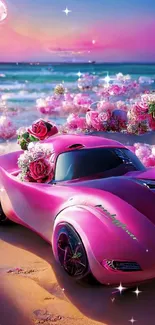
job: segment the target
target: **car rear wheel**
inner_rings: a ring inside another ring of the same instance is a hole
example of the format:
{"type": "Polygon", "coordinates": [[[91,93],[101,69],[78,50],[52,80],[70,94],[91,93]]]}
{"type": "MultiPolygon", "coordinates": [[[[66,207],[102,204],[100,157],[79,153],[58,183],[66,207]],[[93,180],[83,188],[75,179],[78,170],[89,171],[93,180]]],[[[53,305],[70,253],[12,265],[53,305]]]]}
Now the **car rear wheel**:
{"type": "Polygon", "coordinates": [[[56,238],[57,242],[57,253],[58,259],[61,265],[64,269],[67,274],[76,279],[79,280],[83,279],[89,272],[89,267],[87,255],[83,244],[81,239],[75,230],[71,225],[67,224],[59,224],[58,230],[56,238]]]}

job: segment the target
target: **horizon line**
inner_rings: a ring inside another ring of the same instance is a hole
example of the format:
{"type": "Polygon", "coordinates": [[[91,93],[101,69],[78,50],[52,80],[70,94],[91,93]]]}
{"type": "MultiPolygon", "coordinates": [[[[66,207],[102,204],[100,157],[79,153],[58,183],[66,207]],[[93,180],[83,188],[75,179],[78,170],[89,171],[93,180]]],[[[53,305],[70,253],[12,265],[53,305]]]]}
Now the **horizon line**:
{"type": "Polygon", "coordinates": [[[28,64],[30,65],[35,64],[39,65],[40,64],[89,64],[87,65],[96,64],[155,64],[155,61],[122,61],[108,61],[104,62],[94,61],[93,60],[90,62],[86,61],[78,62],[71,62],[53,61],[12,61],[6,62],[8,61],[0,61],[0,65],[5,64],[17,64],[15,65],[22,64],[28,64]]]}

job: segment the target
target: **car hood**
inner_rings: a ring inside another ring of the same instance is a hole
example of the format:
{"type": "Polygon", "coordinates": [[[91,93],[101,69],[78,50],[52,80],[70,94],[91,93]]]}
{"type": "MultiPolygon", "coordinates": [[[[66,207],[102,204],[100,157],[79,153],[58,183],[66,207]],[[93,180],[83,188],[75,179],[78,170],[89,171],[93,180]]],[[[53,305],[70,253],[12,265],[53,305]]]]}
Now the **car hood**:
{"type": "Polygon", "coordinates": [[[83,192],[87,193],[88,189],[95,189],[99,190],[104,194],[103,192],[108,192],[118,197],[135,208],[144,215],[151,221],[155,224],[155,180],[155,169],[149,169],[142,172],[131,172],[123,176],[117,177],[103,178],[90,180],[80,181],[75,181],[67,184],[76,187],[80,187],[83,192]],[[152,184],[149,189],[149,183],[152,184]]]}
{"type": "Polygon", "coordinates": [[[131,180],[136,182],[141,181],[141,183],[142,185],[145,180],[148,184],[149,182],[155,185],[155,168],[150,168],[143,171],[135,171],[129,172],[122,176],[116,176],[99,178],[87,179],[78,179],[70,181],[67,182],[67,185],[78,186],[93,188],[101,189],[105,189],[107,186],[107,184],[110,184],[110,188],[114,182],[119,182],[128,183],[129,186],[129,179],[131,182],[131,180]]]}
{"type": "Polygon", "coordinates": [[[145,171],[138,171],[130,172],[125,175],[126,177],[130,177],[128,176],[140,179],[151,180],[155,180],[155,168],[148,168],[150,169],[146,169],[145,171]]]}

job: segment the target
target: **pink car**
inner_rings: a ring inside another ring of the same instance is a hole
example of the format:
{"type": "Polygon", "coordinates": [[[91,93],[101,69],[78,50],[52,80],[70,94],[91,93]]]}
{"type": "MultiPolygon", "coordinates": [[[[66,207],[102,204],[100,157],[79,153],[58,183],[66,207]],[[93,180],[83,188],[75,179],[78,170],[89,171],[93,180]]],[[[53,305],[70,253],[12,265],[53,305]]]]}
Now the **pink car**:
{"type": "Polygon", "coordinates": [[[56,154],[53,158],[55,169],[54,179],[49,184],[42,184],[26,182],[21,182],[17,177],[18,173],[17,160],[22,151],[7,154],[0,157],[1,209],[2,209],[0,219],[2,225],[9,219],[33,230],[51,244],[55,258],[69,275],[76,279],[83,279],[91,274],[99,283],[113,285],[121,283],[130,286],[155,277],[155,169],[146,169],[132,151],[118,142],[95,136],[79,135],[57,135],[45,141],[54,148],[56,154]]]}

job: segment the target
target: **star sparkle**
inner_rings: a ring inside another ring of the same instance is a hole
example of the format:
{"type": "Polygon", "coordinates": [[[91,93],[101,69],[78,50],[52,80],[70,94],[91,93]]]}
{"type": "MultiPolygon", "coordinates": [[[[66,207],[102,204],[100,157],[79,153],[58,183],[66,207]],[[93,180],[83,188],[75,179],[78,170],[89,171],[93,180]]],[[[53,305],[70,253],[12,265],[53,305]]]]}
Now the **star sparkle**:
{"type": "Polygon", "coordinates": [[[120,292],[121,295],[122,291],[126,289],[126,287],[123,287],[121,283],[120,283],[119,287],[115,288],[116,289],[120,292]]]}
{"type": "Polygon", "coordinates": [[[130,322],[133,324],[133,323],[137,321],[132,317],[129,321],[130,322]]]}
{"type": "Polygon", "coordinates": [[[79,71],[77,74],[78,77],[80,78],[82,75],[83,74],[79,71]]]}
{"type": "Polygon", "coordinates": [[[92,44],[95,44],[96,42],[96,40],[92,40],[92,44]]]}
{"type": "Polygon", "coordinates": [[[69,13],[73,11],[69,10],[66,6],[66,9],[62,11],[66,14],[66,15],[67,17],[69,13]]]}
{"type": "Polygon", "coordinates": [[[109,83],[111,79],[110,78],[108,74],[104,79],[106,83],[109,83]]]}
{"type": "Polygon", "coordinates": [[[132,292],[135,293],[138,298],[138,295],[143,291],[139,291],[138,286],[137,289],[134,291],[132,292]]]}

